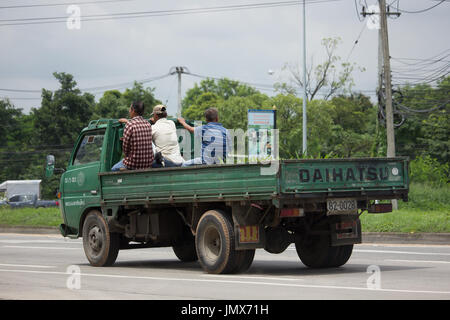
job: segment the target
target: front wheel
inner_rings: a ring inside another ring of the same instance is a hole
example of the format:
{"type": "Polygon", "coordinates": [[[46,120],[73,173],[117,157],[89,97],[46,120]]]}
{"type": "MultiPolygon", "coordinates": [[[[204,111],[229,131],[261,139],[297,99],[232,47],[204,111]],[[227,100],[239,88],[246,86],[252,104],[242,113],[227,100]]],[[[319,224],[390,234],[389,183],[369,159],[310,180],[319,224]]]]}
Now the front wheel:
{"type": "Polygon", "coordinates": [[[89,212],[84,222],[82,234],[83,238],[83,246],[86,257],[91,265],[99,267],[113,265],[118,255],[120,244],[120,234],[110,232],[108,225],[102,215],[99,211],[94,210],[89,212]]]}

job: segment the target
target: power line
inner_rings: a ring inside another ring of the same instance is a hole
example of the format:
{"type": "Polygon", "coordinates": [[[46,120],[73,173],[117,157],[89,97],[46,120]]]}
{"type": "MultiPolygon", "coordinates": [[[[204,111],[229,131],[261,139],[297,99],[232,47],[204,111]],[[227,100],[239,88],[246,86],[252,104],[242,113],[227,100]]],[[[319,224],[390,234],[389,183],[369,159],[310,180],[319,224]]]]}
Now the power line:
{"type": "MultiPolygon", "coordinates": [[[[96,21],[113,20],[161,16],[184,15],[190,14],[209,13],[235,11],[266,8],[295,6],[300,5],[304,1],[285,1],[283,2],[277,2],[257,3],[241,5],[220,6],[212,7],[168,10],[143,11],[120,13],[97,14],[93,15],[85,15],[79,19],[81,21],[96,21]]],[[[59,23],[67,22],[67,16],[60,16],[58,17],[45,17],[29,18],[7,19],[0,20],[0,26],[27,25],[36,24],[59,23]]],[[[341,1],[343,0],[311,0],[305,3],[312,4],[334,2],[341,1]]]]}
{"type": "MultiPolygon", "coordinates": [[[[81,89],[78,89],[82,92],[95,94],[96,93],[102,93],[114,89],[120,89],[127,88],[135,83],[142,83],[142,84],[151,82],[163,79],[171,75],[169,73],[159,76],[132,81],[109,85],[99,86],[81,89]]],[[[0,88],[0,91],[19,93],[41,93],[41,90],[37,90],[33,89],[33,90],[20,89],[4,88],[0,88]]],[[[34,98],[30,97],[18,97],[14,98],[5,96],[5,98],[20,100],[38,100],[42,98],[38,97],[34,98]]],[[[57,89],[52,91],[57,91],[57,89]]]]}
{"type": "Polygon", "coordinates": [[[100,4],[107,3],[126,2],[135,1],[137,0],[105,0],[101,1],[93,1],[75,2],[53,3],[43,4],[21,5],[4,6],[0,6],[0,9],[12,9],[25,8],[46,7],[64,6],[75,5],[89,5],[93,4],[96,5],[100,4]]]}
{"type": "Polygon", "coordinates": [[[397,10],[404,13],[414,14],[418,13],[422,13],[430,10],[446,2],[445,0],[441,0],[440,2],[432,6],[421,10],[415,11],[410,11],[399,9],[397,10]]]}

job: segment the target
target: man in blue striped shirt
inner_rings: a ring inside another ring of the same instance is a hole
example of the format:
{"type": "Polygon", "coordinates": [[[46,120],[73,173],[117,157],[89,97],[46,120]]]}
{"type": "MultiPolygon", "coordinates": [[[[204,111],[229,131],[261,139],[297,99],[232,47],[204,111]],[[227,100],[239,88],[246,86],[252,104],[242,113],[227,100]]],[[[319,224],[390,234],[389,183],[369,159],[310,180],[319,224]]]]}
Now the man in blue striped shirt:
{"type": "Polygon", "coordinates": [[[185,129],[194,134],[194,139],[200,139],[201,143],[201,157],[192,159],[184,162],[182,166],[184,167],[193,165],[208,164],[206,165],[225,163],[227,155],[231,147],[231,139],[227,129],[224,128],[221,123],[218,122],[218,110],[214,108],[210,108],[205,111],[205,116],[207,124],[205,125],[194,128],[187,124],[183,118],[178,118],[178,121],[182,124],[185,129]]]}

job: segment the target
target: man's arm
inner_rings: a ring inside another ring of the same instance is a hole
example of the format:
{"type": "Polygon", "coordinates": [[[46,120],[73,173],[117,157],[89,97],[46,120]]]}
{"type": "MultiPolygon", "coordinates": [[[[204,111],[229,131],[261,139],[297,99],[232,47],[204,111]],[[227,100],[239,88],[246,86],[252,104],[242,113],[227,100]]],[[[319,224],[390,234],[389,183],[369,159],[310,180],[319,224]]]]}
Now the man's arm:
{"type": "Polygon", "coordinates": [[[131,143],[130,145],[132,134],[132,127],[128,124],[127,124],[124,129],[123,138],[122,137],[123,141],[122,149],[125,156],[128,156],[129,153],[131,148],[131,143]]]}
{"type": "Polygon", "coordinates": [[[183,125],[183,127],[191,133],[194,133],[194,127],[193,127],[189,125],[185,122],[184,118],[178,118],[178,122],[183,125]]]}

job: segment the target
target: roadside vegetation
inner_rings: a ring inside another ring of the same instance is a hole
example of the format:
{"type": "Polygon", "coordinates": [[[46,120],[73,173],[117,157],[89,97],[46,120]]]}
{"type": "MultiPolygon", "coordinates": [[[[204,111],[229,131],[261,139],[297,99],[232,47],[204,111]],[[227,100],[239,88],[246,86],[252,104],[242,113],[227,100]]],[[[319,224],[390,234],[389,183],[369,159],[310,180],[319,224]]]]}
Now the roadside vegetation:
{"type": "Polygon", "coordinates": [[[399,201],[399,210],[391,213],[377,214],[369,214],[365,213],[361,216],[361,220],[363,232],[391,232],[414,233],[424,232],[439,233],[450,233],[450,185],[438,187],[420,183],[413,183],[410,185],[409,202],[399,201]]]}
{"type": "Polygon", "coordinates": [[[26,208],[12,209],[6,206],[2,206],[0,209],[0,226],[19,226],[42,227],[55,227],[62,223],[61,214],[60,216],[59,208],[55,207],[49,208],[26,208]]]}

